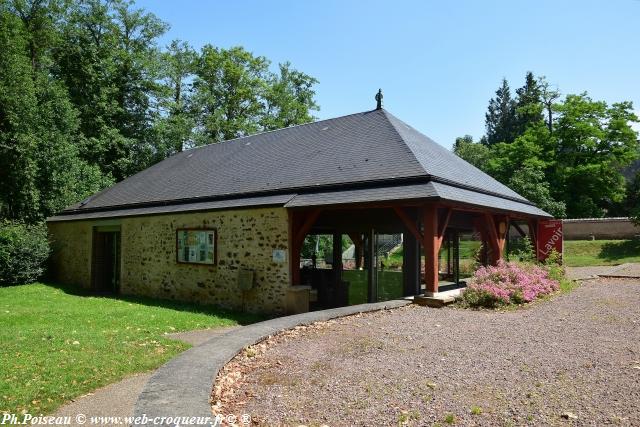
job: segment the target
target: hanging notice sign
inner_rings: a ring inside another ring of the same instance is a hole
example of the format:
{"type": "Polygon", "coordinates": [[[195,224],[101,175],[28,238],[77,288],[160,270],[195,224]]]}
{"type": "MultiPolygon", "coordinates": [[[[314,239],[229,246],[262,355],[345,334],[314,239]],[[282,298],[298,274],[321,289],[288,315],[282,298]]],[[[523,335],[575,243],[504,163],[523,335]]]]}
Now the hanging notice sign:
{"type": "Polygon", "coordinates": [[[215,264],[216,256],[216,230],[212,229],[178,229],[176,233],[176,239],[177,262],[180,263],[206,264],[211,265],[215,264]]]}
{"type": "Polygon", "coordinates": [[[542,220],[538,222],[537,233],[537,255],[539,260],[543,261],[547,259],[553,250],[557,251],[561,256],[563,252],[563,237],[562,220],[542,220]]]}

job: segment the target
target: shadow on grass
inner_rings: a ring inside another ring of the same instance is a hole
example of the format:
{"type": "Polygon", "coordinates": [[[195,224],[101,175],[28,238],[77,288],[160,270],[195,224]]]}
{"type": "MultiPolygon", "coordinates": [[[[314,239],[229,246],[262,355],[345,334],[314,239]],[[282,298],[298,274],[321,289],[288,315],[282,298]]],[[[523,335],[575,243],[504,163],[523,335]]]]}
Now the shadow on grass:
{"type": "Polygon", "coordinates": [[[169,309],[177,311],[211,315],[227,318],[235,321],[241,325],[247,325],[275,317],[264,314],[257,314],[230,310],[211,305],[200,304],[166,299],[160,299],[141,296],[115,294],[104,292],[98,292],[73,285],[62,284],[53,282],[44,282],[43,284],[60,290],[69,295],[84,297],[96,297],[116,300],[153,307],[169,309]]]}
{"type": "Polygon", "coordinates": [[[638,256],[640,253],[640,239],[634,239],[632,240],[627,240],[616,242],[609,242],[602,245],[598,258],[607,260],[608,261],[614,261],[626,258],[638,256]]]}

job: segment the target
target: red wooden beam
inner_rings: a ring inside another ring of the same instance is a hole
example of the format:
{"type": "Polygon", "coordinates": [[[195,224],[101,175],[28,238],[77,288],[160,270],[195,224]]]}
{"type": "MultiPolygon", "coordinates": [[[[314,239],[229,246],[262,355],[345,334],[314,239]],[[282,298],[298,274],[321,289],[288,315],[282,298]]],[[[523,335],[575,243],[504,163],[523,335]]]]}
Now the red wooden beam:
{"type": "Polygon", "coordinates": [[[508,231],[509,227],[509,216],[500,217],[497,225],[498,229],[497,228],[498,236],[499,240],[498,240],[500,247],[500,251],[501,259],[504,255],[504,253],[507,236],[508,231]],[[505,227],[503,231],[500,230],[501,226],[505,227]]]}
{"type": "Polygon", "coordinates": [[[394,205],[393,209],[397,215],[412,234],[422,245],[423,242],[423,237],[416,226],[415,221],[412,220],[401,207],[395,206],[394,205]]]}
{"type": "Polygon", "coordinates": [[[482,255],[482,262],[484,265],[488,264],[487,253],[490,249],[492,251],[489,243],[489,239],[486,225],[482,219],[477,217],[473,219],[473,221],[475,227],[481,235],[481,239],[484,249],[482,255]]]}
{"type": "Polygon", "coordinates": [[[521,229],[520,225],[515,222],[512,222],[512,224],[517,231],[520,235],[521,237],[525,237],[526,235],[526,234],[522,228],[521,229]]]}
{"type": "Polygon", "coordinates": [[[537,226],[538,220],[536,219],[529,219],[528,222],[529,233],[531,241],[535,251],[536,251],[537,254],[537,226]]]}
{"type": "Polygon", "coordinates": [[[301,212],[291,212],[289,217],[290,221],[290,267],[291,285],[300,285],[300,265],[299,267],[302,246],[304,241],[304,239],[317,219],[320,213],[320,209],[315,209],[308,214],[304,219],[304,223],[300,224],[303,213],[301,212]]]}
{"type": "Polygon", "coordinates": [[[493,216],[488,213],[484,213],[484,217],[487,231],[487,235],[488,241],[491,247],[492,252],[491,263],[493,264],[497,263],[498,260],[502,258],[501,248],[500,245],[498,231],[496,228],[496,224],[493,216]]]}
{"type": "Polygon", "coordinates": [[[444,235],[452,214],[452,209],[450,208],[446,208],[446,213],[445,211],[444,219],[441,223],[438,228],[438,252],[440,248],[441,247],[444,235]]]}
{"type": "Polygon", "coordinates": [[[319,209],[315,209],[309,213],[295,235],[295,239],[297,243],[301,244],[308,233],[316,221],[321,212],[319,209]]]}
{"type": "Polygon", "coordinates": [[[438,293],[438,222],[437,207],[434,205],[426,205],[423,210],[423,223],[424,231],[423,242],[425,262],[425,273],[426,293],[432,295],[438,293]]]}

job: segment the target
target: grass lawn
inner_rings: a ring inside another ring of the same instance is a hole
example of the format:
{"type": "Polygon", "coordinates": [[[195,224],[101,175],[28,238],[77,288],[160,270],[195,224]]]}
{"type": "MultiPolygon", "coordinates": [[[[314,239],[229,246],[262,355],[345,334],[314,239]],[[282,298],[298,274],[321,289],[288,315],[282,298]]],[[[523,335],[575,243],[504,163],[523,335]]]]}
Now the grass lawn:
{"type": "Polygon", "coordinates": [[[165,333],[249,323],[260,319],[254,315],[225,312],[215,308],[135,297],[96,297],[76,294],[73,288],[38,283],[29,285],[0,288],[0,412],[19,413],[25,411],[32,414],[50,413],[66,401],[123,378],[129,374],[152,370],[188,348],[188,344],[162,337],[165,333]]]}
{"type": "Polygon", "coordinates": [[[604,240],[564,241],[564,260],[566,265],[571,267],[605,265],[614,265],[631,262],[640,262],[640,240],[604,240]]]}

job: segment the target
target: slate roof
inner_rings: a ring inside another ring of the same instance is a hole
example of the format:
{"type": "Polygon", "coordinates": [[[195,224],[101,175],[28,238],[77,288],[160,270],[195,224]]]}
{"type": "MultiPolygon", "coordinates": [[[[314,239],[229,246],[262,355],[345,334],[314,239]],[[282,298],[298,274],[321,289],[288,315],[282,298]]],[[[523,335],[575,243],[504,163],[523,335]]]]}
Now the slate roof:
{"type": "Polygon", "coordinates": [[[379,109],[267,132],[191,149],[175,155],[67,209],[48,220],[55,220],[123,216],[126,212],[144,214],[258,205],[264,205],[265,197],[280,196],[270,200],[271,204],[291,207],[311,205],[309,201],[335,199],[332,204],[353,203],[377,194],[381,197],[385,194],[400,200],[411,198],[432,198],[449,200],[548,217],[524,198],[384,110],[379,109]],[[331,193],[331,197],[319,194],[331,193]]]}

